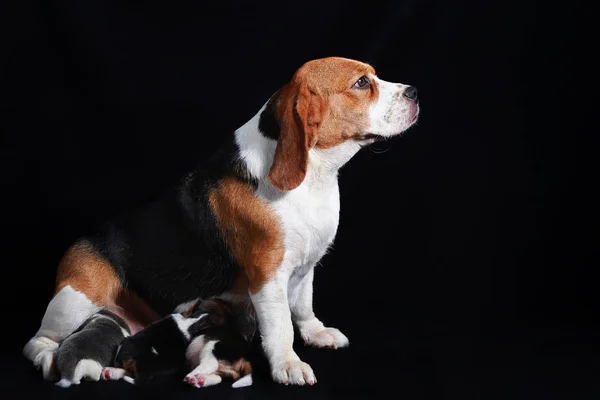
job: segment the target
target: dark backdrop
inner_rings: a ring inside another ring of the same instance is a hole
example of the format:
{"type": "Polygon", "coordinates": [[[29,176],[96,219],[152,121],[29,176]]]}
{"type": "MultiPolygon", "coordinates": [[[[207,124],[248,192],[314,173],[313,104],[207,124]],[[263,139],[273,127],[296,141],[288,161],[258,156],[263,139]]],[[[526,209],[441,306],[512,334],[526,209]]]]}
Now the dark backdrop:
{"type": "Polygon", "coordinates": [[[384,398],[572,399],[598,395],[599,339],[594,247],[595,216],[593,138],[595,127],[587,122],[594,105],[583,96],[593,93],[585,76],[592,71],[590,48],[578,47],[588,35],[573,28],[592,29],[580,21],[571,22],[564,8],[550,21],[534,2],[426,1],[314,1],[257,3],[228,0],[186,2],[22,1],[4,14],[6,49],[2,58],[2,138],[1,159],[3,325],[4,342],[1,391],[10,397],[83,395],[101,398],[124,395],[269,397],[360,398],[384,398]],[[314,298],[317,315],[349,336],[351,347],[338,351],[299,349],[301,356],[312,365],[320,382],[313,388],[286,388],[263,381],[239,392],[222,386],[198,392],[177,383],[138,390],[123,383],[88,384],[65,392],[53,387],[20,354],[23,345],[36,331],[52,292],[57,262],[70,242],[121,210],[153,196],[218,147],[224,132],[239,128],[306,60],[333,55],[354,58],[371,63],[383,79],[418,86],[422,112],[418,125],[402,137],[361,151],[340,173],[341,220],[335,246],[317,269],[314,298]]]}

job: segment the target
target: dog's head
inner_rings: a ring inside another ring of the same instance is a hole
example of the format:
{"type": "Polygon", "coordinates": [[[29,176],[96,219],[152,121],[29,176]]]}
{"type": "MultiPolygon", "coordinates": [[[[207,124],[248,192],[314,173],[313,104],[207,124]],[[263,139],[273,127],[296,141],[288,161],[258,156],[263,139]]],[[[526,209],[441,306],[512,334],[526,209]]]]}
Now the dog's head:
{"type": "Polygon", "coordinates": [[[291,190],[300,185],[305,178],[311,149],[324,150],[335,149],[335,157],[348,159],[365,145],[400,134],[416,122],[419,112],[416,88],[404,84],[387,82],[377,77],[374,69],[370,65],[350,59],[332,57],[310,61],[297,70],[290,81],[275,94],[267,105],[267,111],[275,116],[279,130],[273,163],[268,177],[271,183],[280,190],[291,190]]]}

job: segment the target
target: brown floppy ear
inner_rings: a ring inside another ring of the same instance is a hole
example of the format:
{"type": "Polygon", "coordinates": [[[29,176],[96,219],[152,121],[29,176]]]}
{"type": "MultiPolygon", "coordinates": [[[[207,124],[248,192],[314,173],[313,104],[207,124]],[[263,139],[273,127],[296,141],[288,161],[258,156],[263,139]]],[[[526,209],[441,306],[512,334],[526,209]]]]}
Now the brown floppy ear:
{"type": "Polygon", "coordinates": [[[309,150],[314,146],[317,140],[317,132],[322,120],[324,103],[323,98],[315,92],[310,90],[304,83],[291,82],[280,90],[277,114],[280,124],[280,133],[274,156],[273,163],[268,176],[271,183],[279,189],[285,191],[294,189],[300,185],[304,179],[307,172],[309,150]]]}

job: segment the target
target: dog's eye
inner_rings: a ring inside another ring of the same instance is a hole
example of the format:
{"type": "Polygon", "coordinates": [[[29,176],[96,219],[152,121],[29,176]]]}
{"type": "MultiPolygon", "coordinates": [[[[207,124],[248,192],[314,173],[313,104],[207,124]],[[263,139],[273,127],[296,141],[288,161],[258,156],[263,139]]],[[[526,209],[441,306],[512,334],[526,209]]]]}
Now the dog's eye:
{"type": "Polygon", "coordinates": [[[371,84],[370,83],[369,79],[365,76],[363,76],[355,82],[353,86],[353,88],[361,89],[365,89],[369,88],[371,84]]]}

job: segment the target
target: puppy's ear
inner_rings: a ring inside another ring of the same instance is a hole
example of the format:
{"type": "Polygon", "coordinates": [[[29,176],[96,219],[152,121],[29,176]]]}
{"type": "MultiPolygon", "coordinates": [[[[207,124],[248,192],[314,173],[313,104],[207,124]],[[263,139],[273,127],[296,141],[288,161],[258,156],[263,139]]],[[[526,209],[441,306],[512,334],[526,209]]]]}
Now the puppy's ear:
{"type": "Polygon", "coordinates": [[[227,309],[224,303],[220,301],[211,301],[208,309],[209,314],[208,316],[210,323],[214,326],[219,326],[225,324],[227,315],[227,309]]]}
{"type": "Polygon", "coordinates": [[[309,88],[307,84],[298,78],[294,78],[291,82],[278,91],[277,116],[280,126],[280,131],[272,166],[267,177],[273,185],[280,190],[286,191],[294,189],[301,184],[307,173],[309,150],[316,144],[319,127],[323,118],[325,103],[323,97],[309,88]]]}

